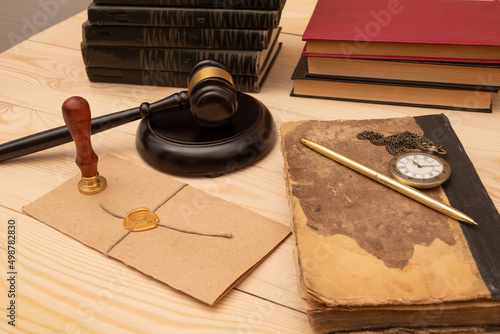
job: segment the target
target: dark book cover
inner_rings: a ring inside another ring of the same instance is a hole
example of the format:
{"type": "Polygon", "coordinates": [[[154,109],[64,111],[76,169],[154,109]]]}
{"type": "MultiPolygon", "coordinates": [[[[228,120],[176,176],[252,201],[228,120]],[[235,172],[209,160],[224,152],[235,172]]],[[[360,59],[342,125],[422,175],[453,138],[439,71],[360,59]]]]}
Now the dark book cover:
{"type": "Polygon", "coordinates": [[[273,29],[228,29],[206,28],[172,27],[130,26],[96,25],[91,25],[86,22],[83,25],[83,42],[87,45],[118,46],[157,47],[180,48],[219,49],[262,50],[268,47],[273,33],[273,29]]]}
{"type": "Polygon", "coordinates": [[[278,29],[274,35],[270,46],[262,51],[248,50],[201,49],[160,48],[119,46],[105,46],[87,45],[83,42],[81,46],[83,59],[86,66],[91,67],[123,68],[127,69],[172,71],[189,72],[194,65],[202,60],[209,59],[218,61],[224,64],[228,67],[231,74],[254,75],[259,75],[266,62],[266,60],[277,42],[280,30],[278,29]]]}
{"type": "MultiPolygon", "coordinates": [[[[86,66],[86,72],[90,81],[95,82],[104,82],[141,85],[187,88],[189,74],[188,72],[153,70],[145,70],[122,68],[111,68],[86,66]]],[[[255,93],[259,92],[281,48],[281,43],[278,43],[268,58],[261,75],[232,75],[235,86],[238,91],[245,92],[251,92],[255,93]]]]}
{"type": "Polygon", "coordinates": [[[90,24],[109,25],[129,25],[152,26],[181,27],[229,28],[246,29],[269,29],[278,27],[281,15],[281,10],[242,9],[241,10],[227,9],[196,8],[184,7],[146,7],[132,6],[128,7],[120,6],[98,6],[92,3],[88,8],[88,20],[90,24]]]}
{"type": "Polygon", "coordinates": [[[269,9],[278,9],[283,8],[286,0],[94,0],[95,5],[107,5],[130,6],[155,6],[178,7],[190,7],[213,8],[229,8],[238,9],[242,8],[269,9]]]}

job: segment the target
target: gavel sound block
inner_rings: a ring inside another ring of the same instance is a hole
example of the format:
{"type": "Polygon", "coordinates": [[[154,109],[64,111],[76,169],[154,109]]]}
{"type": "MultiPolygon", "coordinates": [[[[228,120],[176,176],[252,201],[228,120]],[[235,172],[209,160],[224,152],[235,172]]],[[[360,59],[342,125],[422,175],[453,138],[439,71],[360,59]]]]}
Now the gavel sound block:
{"type": "Polygon", "coordinates": [[[237,92],[238,109],[229,123],[222,126],[210,128],[200,126],[193,118],[192,113],[181,111],[157,114],[152,117],[141,120],[137,130],[136,141],[137,151],[146,162],[158,170],[168,173],[192,176],[218,176],[251,165],[268,153],[275,144],[276,136],[275,126],[271,115],[266,106],[256,99],[246,94],[237,92]]]}
{"type": "Polygon", "coordinates": [[[86,100],[80,97],[70,97],[63,103],[62,110],[63,117],[69,131],[76,145],[77,154],[75,162],[82,172],[82,180],[78,183],[78,188],[81,193],[89,195],[98,193],[104,190],[107,185],[106,179],[102,176],[100,176],[97,169],[98,157],[93,150],[90,139],[91,131],[91,116],[89,104],[86,100]]]}
{"type": "MultiPolygon", "coordinates": [[[[211,60],[204,60],[194,66],[190,74],[189,86],[186,95],[187,102],[184,108],[172,109],[168,112],[156,113],[151,117],[143,117],[137,130],[136,145],[138,152],[145,161],[157,169],[169,173],[184,175],[195,175],[218,176],[252,164],[266,154],[274,145],[276,136],[274,123],[268,109],[259,100],[235,90],[233,80],[226,67],[219,63],[211,60]]],[[[145,105],[142,104],[143,114],[150,114],[145,105]]]]}

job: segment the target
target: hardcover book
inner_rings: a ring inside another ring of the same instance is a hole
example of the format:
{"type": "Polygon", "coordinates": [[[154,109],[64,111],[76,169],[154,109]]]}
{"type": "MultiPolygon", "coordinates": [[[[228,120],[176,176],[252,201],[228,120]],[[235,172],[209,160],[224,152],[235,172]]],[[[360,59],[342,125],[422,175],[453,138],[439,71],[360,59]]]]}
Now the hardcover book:
{"type": "Polygon", "coordinates": [[[499,329],[500,319],[500,216],[448,119],[443,114],[425,116],[382,119],[290,122],[281,126],[282,144],[289,201],[293,214],[292,229],[296,243],[295,257],[300,294],[315,333],[357,332],[362,331],[392,333],[474,333],[499,329]],[[315,152],[301,143],[299,137],[310,139],[388,176],[388,163],[392,157],[383,146],[372,145],[369,141],[357,139],[357,134],[365,130],[380,132],[386,136],[407,131],[429,138],[447,150],[445,159],[451,167],[451,178],[440,187],[425,190],[425,194],[446,203],[472,217],[479,225],[460,223],[315,152]]]}
{"type": "MultiPolygon", "coordinates": [[[[188,82],[189,72],[153,70],[145,70],[122,68],[111,68],[87,66],[86,70],[89,80],[93,82],[106,82],[126,84],[174,87],[184,88],[188,88],[188,82]]],[[[266,60],[259,75],[232,75],[235,84],[235,88],[239,91],[244,92],[251,92],[255,93],[259,92],[281,48],[281,43],[273,47],[266,60]]]]}
{"type": "Polygon", "coordinates": [[[443,85],[453,84],[458,85],[469,85],[487,87],[497,90],[500,86],[500,64],[474,63],[444,62],[414,61],[395,60],[379,59],[380,60],[335,57],[321,57],[311,56],[307,57],[308,69],[307,75],[319,75],[365,79],[376,79],[400,81],[413,81],[443,85]]]}
{"type": "Polygon", "coordinates": [[[229,8],[216,9],[208,8],[176,7],[115,6],[110,6],[102,5],[98,6],[93,3],[88,8],[88,20],[90,24],[107,25],[128,25],[151,26],[184,27],[222,28],[253,29],[269,29],[278,27],[281,15],[281,9],[272,10],[252,9],[246,9],[236,10],[229,8]]]}
{"type": "Polygon", "coordinates": [[[466,1],[448,0],[396,1],[376,0],[369,1],[359,0],[341,0],[337,1],[319,0],[303,35],[306,45],[304,56],[315,55],[337,57],[382,59],[433,60],[466,62],[483,62],[500,63],[500,3],[496,1],[466,1]]]}
{"type": "Polygon", "coordinates": [[[131,6],[150,6],[183,7],[194,7],[217,8],[235,8],[233,9],[246,8],[275,9],[283,8],[286,0],[94,0],[95,5],[108,5],[131,6]]]}
{"type": "MultiPolygon", "coordinates": [[[[189,72],[194,65],[202,60],[209,59],[216,60],[226,65],[232,74],[251,75],[259,75],[261,72],[272,48],[270,47],[261,51],[253,50],[197,49],[167,48],[116,46],[108,46],[88,45],[82,42],[82,55],[86,66],[114,68],[122,68],[144,70],[176,71],[183,72],[189,72]]],[[[277,29],[272,37],[272,47],[276,43],[280,31],[277,29]]]]}
{"type": "Polygon", "coordinates": [[[278,28],[274,29],[232,29],[172,27],[131,26],[99,25],[90,25],[87,20],[83,25],[83,44],[88,45],[118,46],[155,47],[180,48],[209,49],[222,49],[263,50],[268,48],[273,36],[278,28]]]}
{"type": "Polygon", "coordinates": [[[400,81],[379,79],[324,76],[313,76],[307,75],[307,57],[301,57],[292,76],[293,86],[292,96],[322,98],[346,101],[431,108],[484,112],[492,112],[492,102],[493,94],[498,92],[498,88],[472,85],[462,85],[443,83],[400,81]]]}

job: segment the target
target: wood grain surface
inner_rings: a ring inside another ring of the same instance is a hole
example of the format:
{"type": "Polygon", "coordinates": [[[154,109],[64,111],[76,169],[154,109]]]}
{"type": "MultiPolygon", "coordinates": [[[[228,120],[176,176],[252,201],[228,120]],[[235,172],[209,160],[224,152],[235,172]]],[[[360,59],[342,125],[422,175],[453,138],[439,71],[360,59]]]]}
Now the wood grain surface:
{"type": "MultiPolygon", "coordinates": [[[[207,306],[88,248],[23,213],[21,208],[80,172],[76,165],[74,143],[64,145],[0,164],[0,270],[3,279],[9,271],[7,259],[8,220],[16,220],[17,319],[15,327],[8,325],[5,313],[10,301],[6,279],[0,280],[0,332],[11,333],[312,333],[298,294],[293,260],[294,240],[292,235],[269,257],[220,302],[213,307],[207,306]]],[[[156,101],[179,91],[175,88],[136,86],[88,82],[80,52],[81,26],[87,15],[82,12],[57,25],[33,36],[0,55],[0,143],[62,125],[61,104],[70,96],[78,95],[87,99],[94,117],[156,101]]],[[[443,113],[448,116],[496,206],[500,209],[500,99],[495,95],[493,113],[489,114],[377,105],[291,97],[292,82],[290,78],[304,45],[301,38],[316,1],[288,0],[282,16],[282,49],[260,93],[251,95],[263,102],[270,110],[278,127],[284,122],[309,119],[354,119],[395,117],[443,113]]],[[[282,156],[278,144],[267,156],[250,167],[216,178],[174,177],[194,187],[235,203],[289,226],[292,219],[286,195],[282,156]]],[[[145,166],[135,149],[136,122],[92,136],[92,144],[98,156],[112,154],[132,162],[145,166]]]]}

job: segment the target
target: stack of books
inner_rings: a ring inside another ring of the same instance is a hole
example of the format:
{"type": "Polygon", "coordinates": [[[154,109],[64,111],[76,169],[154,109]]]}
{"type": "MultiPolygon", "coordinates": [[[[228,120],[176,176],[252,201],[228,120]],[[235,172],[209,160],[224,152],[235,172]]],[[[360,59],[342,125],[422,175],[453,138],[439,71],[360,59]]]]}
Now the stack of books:
{"type": "Polygon", "coordinates": [[[306,43],[302,56],[292,77],[294,85],[292,95],[354,101],[450,109],[491,112],[492,99],[500,85],[500,3],[495,1],[433,1],[339,0],[333,1],[319,0],[303,36],[306,43]]]}
{"type": "Polygon", "coordinates": [[[189,71],[198,62],[205,59],[214,59],[226,65],[233,77],[237,90],[248,92],[258,92],[271,66],[281,47],[278,38],[280,31],[279,24],[282,10],[286,0],[191,0],[187,1],[173,0],[93,0],[88,9],[88,20],[83,25],[82,53],[88,77],[91,81],[177,87],[187,88],[189,71]]]}

